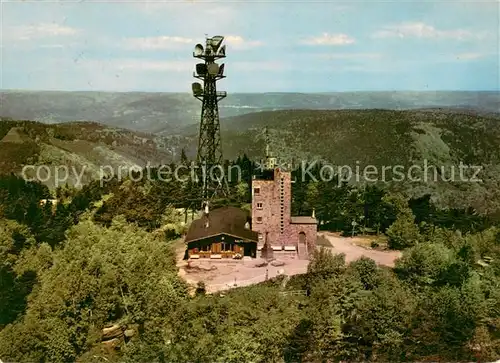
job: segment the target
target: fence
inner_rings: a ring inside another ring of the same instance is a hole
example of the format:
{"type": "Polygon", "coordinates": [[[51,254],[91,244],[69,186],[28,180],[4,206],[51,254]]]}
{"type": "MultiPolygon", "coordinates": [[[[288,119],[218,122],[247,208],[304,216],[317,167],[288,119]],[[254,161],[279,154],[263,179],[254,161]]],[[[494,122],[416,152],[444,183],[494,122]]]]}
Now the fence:
{"type": "Polygon", "coordinates": [[[264,273],[264,274],[248,279],[240,281],[239,282],[236,278],[235,281],[231,283],[217,284],[207,284],[207,291],[209,292],[213,292],[222,291],[237,287],[242,287],[266,281],[266,278],[268,278],[268,274],[264,273]]]}
{"type": "Polygon", "coordinates": [[[307,296],[307,290],[293,290],[291,291],[283,291],[279,293],[283,296],[307,296]]]}
{"type": "MultiPolygon", "coordinates": [[[[254,284],[260,283],[265,281],[271,278],[266,272],[264,274],[248,279],[240,281],[236,280],[232,283],[216,284],[207,284],[206,287],[208,293],[212,293],[220,291],[223,291],[238,287],[245,287],[254,284]]],[[[296,295],[305,295],[307,290],[294,290],[292,291],[282,291],[281,293],[285,295],[289,294],[296,295]]],[[[282,275],[279,274],[273,277],[284,276],[283,284],[281,284],[281,288],[285,288],[287,283],[290,279],[290,275],[286,274],[282,275]]]]}

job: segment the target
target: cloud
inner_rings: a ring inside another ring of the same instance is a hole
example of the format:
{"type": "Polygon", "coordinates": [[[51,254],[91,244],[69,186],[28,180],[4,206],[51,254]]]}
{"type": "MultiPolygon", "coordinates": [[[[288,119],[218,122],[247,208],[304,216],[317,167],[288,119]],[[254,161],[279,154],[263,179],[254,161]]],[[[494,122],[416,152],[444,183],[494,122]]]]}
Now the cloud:
{"type": "Polygon", "coordinates": [[[397,25],[386,26],[372,34],[372,38],[414,38],[437,39],[442,39],[465,40],[473,39],[478,40],[483,39],[489,34],[486,32],[481,32],[475,33],[465,29],[440,30],[431,25],[426,24],[422,22],[408,22],[397,25]]]}
{"type": "MultiPolygon", "coordinates": [[[[128,38],[123,41],[123,46],[128,49],[137,50],[152,50],[175,49],[182,48],[186,46],[191,46],[194,48],[195,44],[201,41],[192,38],[176,36],[158,36],[154,37],[128,38]]],[[[224,37],[224,44],[226,44],[232,49],[240,50],[247,49],[263,45],[263,42],[259,41],[251,40],[246,39],[239,35],[230,35],[224,37]]]]}
{"type": "Polygon", "coordinates": [[[236,49],[246,49],[256,47],[263,45],[263,42],[260,41],[244,39],[242,36],[236,35],[227,35],[229,36],[225,36],[225,43],[230,47],[236,49]]]}
{"type": "Polygon", "coordinates": [[[486,55],[479,53],[462,53],[456,55],[456,59],[471,60],[482,58],[486,55]]]}
{"type": "Polygon", "coordinates": [[[57,44],[43,44],[39,46],[39,47],[43,49],[63,49],[69,45],[57,44]]]}
{"type": "MultiPolygon", "coordinates": [[[[190,60],[170,60],[166,61],[143,59],[128,58],[126,59],[116,59],[110,60],[88,59],[80,61],[80,66],[89,69],[99,69],[114,72],[132,71],[135,72],[176,72],[183,73],[189,78],[195,69],[195,64],[190,60]]],[[[284,64],[280,61],[240,61],[228,63],[226,70],[230,72],[246,72],[269,71],[285,71],[293,68],[293,64],[284,64]]]]}
{"type": "Polygon", "coordinates": [[[39,23],[39,24],[12,26],[4,29],[3,38],[18,41],[24,41],[43,38],[52,37],[73,36],[78,34],[81,30],[55,23],[39,23]]]}
{"type": "Polygon", "coordinates": [[[198,38],[206,33],[211,36],[220,34],[222,35],[234,32],[238,33],[241,25],[246,24],[237,20],[245,17],[241,9],[244,5],[243,3],[211,1],[148,1],[127,3],[126,6],[134,10],[141,17],[152,23],[157,23],[163,29],[174,30],[178,34],[182,34],[189,37],[198,38]]]}
{"type": "Polygon", "coordinates": [[[346,45],[355,43],[355,39],[345,34],[333,34],[323,33],[321,36],[308,38],[302,41],[302,44],[311,45],[319,45],[317,46],[326,45],[346,45]]]}
{"type": "Polygon", "coordinates": [[[158,36],[156,37],[148,37],[128,38],[124,40],[124,47],[129,49],[140,50],[151,50],[170,49],[174,49],[180,46],[188,44],[193,44],[195,43],[194,39],[176,36],[158,36]]]}
{"type": "Polygon", "coordinates": [[[498,54],[496,53],[483,53],[475,52],[477,53],[471,52],[467,52],[469,53],[460,53],[455,55],[455,59],[458,60],[475,60],[485,58],[491,56],[498,56],[498,54]]]}
{"type": "Polygon", "coordinates": [[[318,53],[317,58],[328,60],[337,59],[355,59],[353,60],[360,59],[378,59],[383,57],[383,54],[379,53],[328,53],[326,54],[319,54],[318,53]]]}
{"type": "Polygon", "coordinates": [[[289,71],[294,69],[294,65],[290,63],[284,63],[281,61],[236,61],[238,62],[227,63],[226,68],[227,72],[237,71],[238,72],[250,72],[271,71],[275,72],[284,71],[289,71]]]}
{"type": "Polygon", "coordinates": [[[132,59],[124,59],[104,60],[90,59],[82,61],[81,65],[86,68],[95,69],[103,69],[110,70],[114,72],[129,71],[177,72],[185,72],[188,76],[190,70],[194,70],[194,66],[192,61],[174,60],[164,61],[141,59],[132,59]]]}

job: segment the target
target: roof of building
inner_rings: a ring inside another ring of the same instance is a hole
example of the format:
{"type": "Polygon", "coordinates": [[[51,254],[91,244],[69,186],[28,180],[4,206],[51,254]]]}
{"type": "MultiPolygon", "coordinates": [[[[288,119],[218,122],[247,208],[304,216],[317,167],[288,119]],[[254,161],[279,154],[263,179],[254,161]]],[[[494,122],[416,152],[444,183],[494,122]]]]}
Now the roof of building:
{"type": "Polygon", "coordinates": [[[239,208],[228,206],[227,206],[208,211],[209,224],[207,228],[205,225],[205,216],[192,222],[185,239],[186,243],[221,234],[227,234],[251,241],[256,242],[258,241],[258,233],[244,227],[245,225],[250,219],[248,212],[239,208]]]}
{"type": "Polygon", "coordinates": [[[317,224],[317,222],[316,218],[309,216],[294,216],[292,217],[291,218],[291,224],[317,224]]]}

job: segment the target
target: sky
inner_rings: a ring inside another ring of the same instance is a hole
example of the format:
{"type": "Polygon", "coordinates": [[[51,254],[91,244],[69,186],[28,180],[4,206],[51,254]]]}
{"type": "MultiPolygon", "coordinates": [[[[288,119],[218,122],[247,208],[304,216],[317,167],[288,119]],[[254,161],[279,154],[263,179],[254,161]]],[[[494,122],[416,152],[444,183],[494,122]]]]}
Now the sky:
{"type": "Polygon", "coordinates": [[[198,1],[194,0],[172,1],[50,1],[2,0],[1,89],[45,90],[190,92],[196,60],[193,56],[194,45],[205,42],[205,36],[223,35],[226,43],[225,78],[218,82],[218,89],[232,92],[318,92],[400,90],[424,91],[429,90],[499,90],[499,23],[500,3],[496,1],[404,1],[353,0],[349,1],[198,1]]]}

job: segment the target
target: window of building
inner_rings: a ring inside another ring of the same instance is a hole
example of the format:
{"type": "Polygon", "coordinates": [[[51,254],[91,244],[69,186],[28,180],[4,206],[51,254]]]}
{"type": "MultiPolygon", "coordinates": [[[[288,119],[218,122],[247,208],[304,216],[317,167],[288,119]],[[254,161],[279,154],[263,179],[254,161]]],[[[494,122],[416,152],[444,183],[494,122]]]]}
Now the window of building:
{"type": "Polygon", "coordinates": [[[208,252],[211,251],[211,245],[203,245],[205,246],[201,246],[200,250],[204,252],[208,252]]]}
{"type": "Polygon", "coordinates": [[[263,207],[263,203],[259,203],[261,202],[257,203],[257,209],[262,209],[263,207]]]}
{"type": "Polygon", "coordinates": [[[224,241],[221,245],[221,250],[224,251],[232,251],[233,249],[233,245],[230,243],[224,243],[224,241]]]}
{"type": "Polygon", "coordinates": [[[255,189],[254,187],[254,194],[260,194],[260,187],[256,187],[255,189]]]}
{"type": "Polygon", "coordinates": [[[262,223],[262,217],[257,217],[257,222],[262,223]]]}

